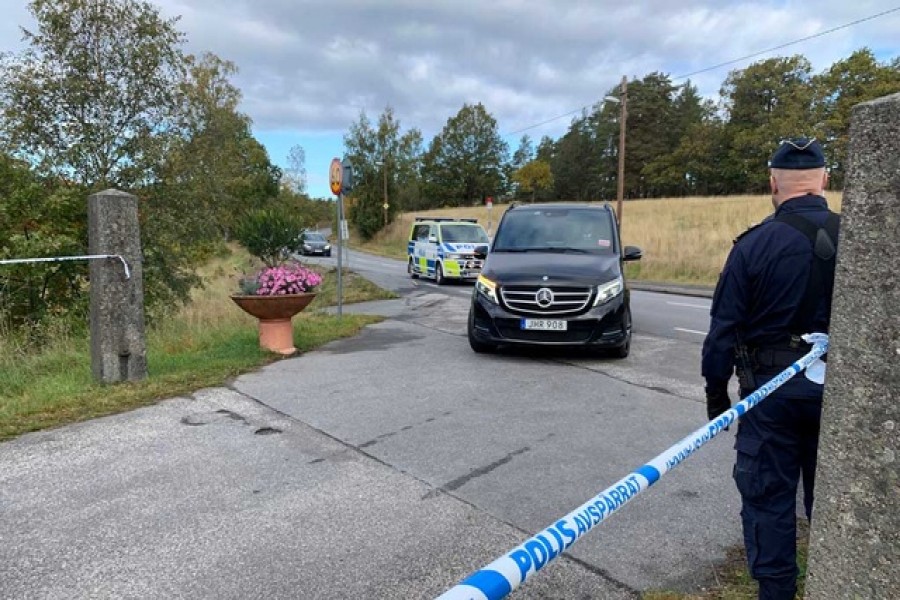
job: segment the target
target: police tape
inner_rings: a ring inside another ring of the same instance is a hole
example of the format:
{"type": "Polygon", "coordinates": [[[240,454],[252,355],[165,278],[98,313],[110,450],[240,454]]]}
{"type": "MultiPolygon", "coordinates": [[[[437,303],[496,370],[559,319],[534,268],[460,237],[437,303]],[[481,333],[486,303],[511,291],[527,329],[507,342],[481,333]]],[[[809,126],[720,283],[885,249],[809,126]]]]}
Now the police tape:
{"type": "Polygon", "coordinates": [[[126,280],[131,278],[131,272],[128,263],[122,255],[99,254],[97,255],[85,255],[75,256],[53,257],[18,259],[8,259],[0,260],[0,265],[25,264],[51,262],[77,261],[84,260],[118,259],[121,263],[123,267],[126,280]]]}
{"type": "Polygon", "coordinates": [[[530,577],[564,552],[585,534],[620,508],[629,500],[653,484],[728,426],[793,377],[807,368],[828,351],[828,334],[814,333],[802,337],[814,347],[810,351],[772,379],[724,413],[686,437],[650,461],[618,481],[512,550],[473,574],[440,596],[436,600],[497,600],[505,597],[530,577]]]}

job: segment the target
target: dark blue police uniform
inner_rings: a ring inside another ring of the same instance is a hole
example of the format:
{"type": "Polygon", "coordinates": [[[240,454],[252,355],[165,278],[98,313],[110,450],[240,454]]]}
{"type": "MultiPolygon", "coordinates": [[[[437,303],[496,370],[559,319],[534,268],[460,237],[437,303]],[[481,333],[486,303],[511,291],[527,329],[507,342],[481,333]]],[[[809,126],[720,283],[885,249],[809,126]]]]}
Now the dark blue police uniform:
{"type": "MultiPolygon", "coordinates": [[[[811,348],[790,334],[828,331],[833,283],[833,263],[821,290],[807,293],[816,247],[810,237],[786,221],[800,217],[823,229],[830,214],[824,197],[806,194],[784,201],[772,216],[738,237],[721,274],[712,303],[710,328],[702,350],[702,375],[706,379],[708,404],[716,392],[725,404],[709,410],[711,418],[728,408],[727,384],[736,368],[736,344],[744,344],[750,359],[756,388],[764,384],[811,348]]],[[[737,452],[733,475],[742,499],[742,520],[749,570],[760,585],[759,599],[793,599],[796,588],[796,489],[802,473],[806,516],[811,514],[823,386],[798,374],[740,419],[735,445],[737,452]]],[[[819,147],[806,140],[781,146],[772,161],[772,168],[784,168],[785,160],[807,166],[786,168],[817,168],[825,164],[819,147]]],[[[742,379],[742,398],[753,391],[742,379]]]]}

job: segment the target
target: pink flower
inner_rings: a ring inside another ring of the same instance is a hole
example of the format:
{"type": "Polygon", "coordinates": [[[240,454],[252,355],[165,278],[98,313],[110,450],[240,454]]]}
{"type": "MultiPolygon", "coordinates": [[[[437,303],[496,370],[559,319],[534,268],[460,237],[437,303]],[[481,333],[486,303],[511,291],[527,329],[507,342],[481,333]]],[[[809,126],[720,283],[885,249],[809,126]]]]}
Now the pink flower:
{"type": "Polygon", "coordinates": [[[255,295],[273,295],[296,294],[309,292],[322,283],[322,277],[316,272],[297,264],[290,264],[274,267],[268,267],[261,270],[256,277],[258,286],[255,295]]]}

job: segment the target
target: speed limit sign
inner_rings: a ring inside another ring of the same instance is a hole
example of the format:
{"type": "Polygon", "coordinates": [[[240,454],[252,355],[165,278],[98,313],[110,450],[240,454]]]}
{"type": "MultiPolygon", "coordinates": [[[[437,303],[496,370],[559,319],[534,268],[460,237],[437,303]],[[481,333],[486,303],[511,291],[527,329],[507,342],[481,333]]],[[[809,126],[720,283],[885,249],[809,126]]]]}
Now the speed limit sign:
{"type": "Polygon", "coordinates": [[[341,160],[339,158],[335,158],[331,161],[329,174],[330,180],[330,188],[333,195],[340,195],[342,190],[342,183],[343,169],[341,160]]]}

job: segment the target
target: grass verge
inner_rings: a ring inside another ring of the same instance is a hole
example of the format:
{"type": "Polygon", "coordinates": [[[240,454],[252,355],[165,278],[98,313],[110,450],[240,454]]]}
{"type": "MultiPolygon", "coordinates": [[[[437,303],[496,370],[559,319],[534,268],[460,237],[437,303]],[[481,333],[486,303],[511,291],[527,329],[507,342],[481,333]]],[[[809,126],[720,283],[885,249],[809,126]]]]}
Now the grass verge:
{"type": "MultiPolygon", "coordinates": [[[[147,330],[147,356],[149,376],[145,381],[106,385],[95,382],[91,372],[89,337],[59,335],[41,351],[26,350],[9,336],[4,336],[0,356],[0,442],[25,433],[120,412],[155,403],[162,399],[189,394],[197,389],[221,385],[231,378],[283,357],[259,349],[256,319],[244,313],[231,302],[229,295],[237,289],[237,280],[243,267],[253,267],[244,254],[236,252],[210,263],[201,274],[207,284],[195,293],[192,302],[170,318],[147,330]]],[[[361,328],[382,319],[376,316],[344,314],[341,320],[323,309],[336,302],[336,269],[323,272],[324,280],[313,304],[293,319],[295,345],[301,353],[335,340],[355,335],[361,328]]],[[[390,298],[395,295],[346,270],[343,279],[344,303],[390,298]]]]}
{"type": "MultiPolygon", "coordinates": [[[[666,591],[648,591],[641,595],[642,600],[755,600],[758,596],[758,586],[748,573],[744,548],[740,546],[729,549],[726,553],[726,559],[723,564],[715,566],[713,574],[716,583],[708,589],[698,594],[684,594],[666,591]]],[[[799,570],[797,599],[802,600],[805,592],[805,580],[808,551],[809,525],[805,519],[798,519],[797,553],[799,570]]]]}

